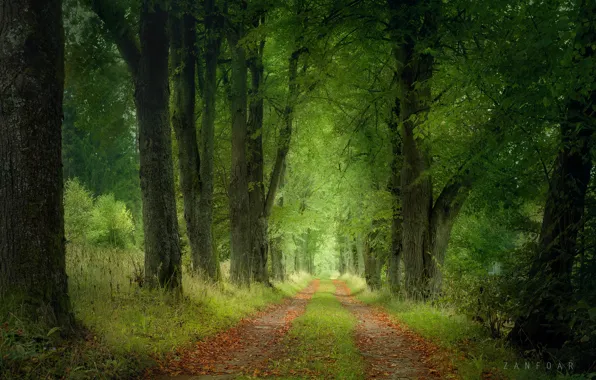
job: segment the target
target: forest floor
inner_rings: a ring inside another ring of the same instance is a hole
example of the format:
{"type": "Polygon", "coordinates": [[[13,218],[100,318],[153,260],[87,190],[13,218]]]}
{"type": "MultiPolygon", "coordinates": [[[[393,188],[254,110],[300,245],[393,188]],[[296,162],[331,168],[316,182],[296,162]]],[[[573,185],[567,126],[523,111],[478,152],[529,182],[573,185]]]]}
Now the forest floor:
{"type": "Polygon", "coordinates": [[[148,379],[225,379],[267,377],[280,379],[327,378],[358,379],[426,379],[455,377],[450,368],[442,363],[439,348],[408,329],[394,322],[391,317],[379,308],[367,305],[357,300],[345,283],[339,280],[313,280],[309,286],[294,297],[242,321],[236,326],[188,347],[181,348],[159,364],[159,368],[145,374],[148,379]]]}

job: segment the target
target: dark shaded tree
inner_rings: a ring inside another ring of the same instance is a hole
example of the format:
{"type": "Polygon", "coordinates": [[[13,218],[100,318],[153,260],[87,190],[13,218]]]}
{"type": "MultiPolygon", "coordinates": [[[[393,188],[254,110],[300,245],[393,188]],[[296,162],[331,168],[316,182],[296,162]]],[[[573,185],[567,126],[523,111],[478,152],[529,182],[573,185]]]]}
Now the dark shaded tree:
{"type": "Polygon", "coordinates": [[[125,18],[123,10],[107,0],[92,0],[93,9],[103,22],[128,66],[132,77],[135,89],[135,102],[139,127],[140,174],[143,212],[145,259],[145,277],[148,284],[174,289],[179,289],[181,281],[181,253],[176,212],[170,126],[169,99],[169,72],[168,67],[169,45],[167,4],[162,1],[142,1],[140,11],[138,39],[125,18]]]}
{"type": "Polygon", "coordinates": [[[61,140],[61,132],[64,79],[64,35],[62,21],[62,2],[58,0],[47,1],[3,0],[0,4],[0,82],[0,162],[0,283],[0,297],[3,303],[15,302],[23,306],[28,318],[68,329],[73,323],[68,294],[65,267],[65,251],[61,140]]]}

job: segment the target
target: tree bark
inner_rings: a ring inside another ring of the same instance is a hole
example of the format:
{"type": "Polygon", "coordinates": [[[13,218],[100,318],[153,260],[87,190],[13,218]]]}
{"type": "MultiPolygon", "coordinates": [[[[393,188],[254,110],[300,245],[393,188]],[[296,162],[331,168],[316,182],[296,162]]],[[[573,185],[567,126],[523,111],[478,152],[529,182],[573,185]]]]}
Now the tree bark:
{"type": "MultiPolygon", "coordinates": [[[[550,180],[536,256],[529,271],[529,298],[526,313],[517,319],[509,338],[523,347],[532,347],[538,345],[549,348],[561,348],[572,335],[569,310],[574,301],[574,289],[572,283],[572,269],[579,252],[578,245],[578,236],[583,225],[585,200],[592,167],[591,146],[596,124],[596,115],[594,108],[596,101],[596,91],[592,91],[585,97],[582,88],[576,88],[574,96],[568,102],[565,119],[560,123],[562,142],[562,147],[554,163],[554,169],[550,180]]],[[[584,22],[585,15],[596,13],[596,4],[585,1],[580,4],[578,28],[575,45],[583,46],[574,60],[593,59],[596,53],[593,47],[596,40],[596,24],[588,19],[584,22]]]]}
{"type": "Polygon", "coordinates": [[[150,286],[158,285],[170,289],[180,289],[181,281],[181,252],[179,239],[175,197],[170,127],[169,120],[169,87],[168,64],[169,42],[167,27],[168,13],[163,5],[153,1],[144,0],[141,7],[140,30],[141,55],[135,89],[135,101],[139,125],[140,169],[140,178],[143,207],[145,258],[145,279],[150,286]]]}
{"type": "Polygon", "coordinates": [[[364,242],[364,269],[365,279],[368,287],[372,290],[376,290],[380,289],[381,285],[380,269],[381,265],[381,261],[379,256],[379,252],[375,249],[373,241],[376,233],[375,231],[370,231],[367,235],[364,242]]]}
{"type": "Polygon", "coordinates": [[[577,245],[578,234],[583,222],[584,206],[587,187],[589,183],[592,166],[589,144],[593,134],[593,129],[582,128],[577,134],[576,125],[582,123],[575,117],[584,111],[584,105],[574,101],[570,104],[568,112],[569,119],[561,125],[563,137],[563,148],[554,163],[554,169],[546,202],[537,254],[529,273],[531,298],[526,313],[517,319],[509,338],[523,347],[532,347],[537,344],[551,348],[561,348],[571,335],[569,308],[573,299],[572,268],[578,253],[577,245]]]}
{"type": "Polygon", "coordinates": [[[450,180],[450,181],[442,190],[433,207],[430,222],[430,259],[425,261],[425,273],[427,277],[428,294],[431,298],[439,295],[442,287],[442,269],[452,229],[455,222],[456,218],[469,194],[470,186],[478,176],[479,170],[472,174],[469,170],[464,169],[450,180]]]}
{"type": "MultiPolygon", "coordinates": [[[[283,236],[278,236],[273,239],[270,245],[270,249],[272,264],[272,275],[275,280],[280,281],[285,281],[285,268],[284,257],[282,247],[283,236]]],[[[279,189],[282,190],[285,184],[284,178],[285,174],[285,162],[284,162],[280,176],[279,185],[279,189]]],[[[278,199],[277,204],[280,208],[284,206],[284,199],[282,194],[278,199]]]]}
{"type": "Polygon", "coordinates": [[[213,280],[219,279],[219,259],[213,245],[212,226],[213,221],[214,161],[214,141],[216,109],[217,75],[217,63],[221,42],[220,26],[221,22],[217,14],[214,0],[205,0],[205,26],[206,40],[205,63],[205,74],[203,100],[202,129],[202,148],[201,177],[202,183],[199,207],[199,224],[198,247],[199,257],[198,266],[213,280]]]}
{"type": "Polygon", "coordinates": [[[429,228],[432,205],[432,183],[429,172],[430,156],[424,140],[425,131],[424,126],[430,106],[431,96],[429,81],[432,75],[433,56],[416,46],[426,39],[432,39],[436,32],[435,16],[433,6],[438,6],[438,2],[427,0],[406,9],[400,1],[389,0],[388,4],[392,15],[391,21],[392,37],[396,42],[395,54],[399,92],[399,113],[397,117],[401,130],[402,139],[403,165],[401,173],[402,215],[402,245],[405,270],[405,290],[410,298],[423,298],[427,296],[425,261],[430,260],[429,250],[430,244],[429,228]],[[419,25],[412,25],[408,18],[419,20],[419,25]]]}
{"type": "Polygon", "coordinates": [[[401,274],[402,248],[402,227],[401,198],[401,178],[400,174],[403,159],[402,155],[401,140],[398,129],[398,122],[396,116],[399,116],[399,102],[393,109],[394,118],[388,124],[390,130],[392,134],[392,148],[391,177],[389,187],[393,198],[392,203],[391,238],[391,248],[388,263],[388,281],[390,292],[397,295],[400,292],[402,279],[401,274]]]}
{"type": "MultiPolygon", "coordinates": [[[[251,75],[251,84],[249,108],[247,156],[248,162],[248,169],[251,239],[251,257],[253,280],[257,282],[268,283],[269,277],[267,268],[268,244],[267,234],[268,226],[268,219],[265,213],[265,196],[263,167],[264,163],[262,138],[263,132],[263,110],[264,102],[262,94],[263,76],[264,72],[263,57],[264,41],[260,41],[252,48],[249,68],[251,75]]],[[[260,21],[254,23],[258,26],[260,21]]]]}
{"type": "Polygon", "coordinates": [[[358,248],[357,239],[358,238],[354,237],[350,240],[352,240],[350,244],[351,256],[351,262],[352,264],[351,271],[354,275],[358,275],[359,273],[359,261],[358,248]]]}
{"type": "Polygon", "coordinates": [[[168,16],[164,3],[146,0],[141,3],[139,45],[124,17],[124,11],[104,0],[92,0],[93,9],[105,24],[127,64],[132,75],[135,86],[135,101],[139,131],[140,177],[143,214],[145,257],[145,280],[149,286],[160,286],[171,290],[180,288],[181,280],[181,255],[176,210],[169,115],[169,87],[168,64],[169,40],[167,30],[168,16]]]}
{"type": "Polygon", "coordinates": [[[283,114],[283,126],[280,132],[276,160],[273,167],[268,188],[265,207],[265,213],[268,217],[270,215],[285,165],[285,159],[289,150],[293,127],[294,109],[298,100],[300,89],[297,82],[298,70],[298,61],[300,56],[306,49],[298,49],[292,53],[288,62],[288,99],[283,114]]]}
{"type": "Polygon", "coordinates": [[[178,156],[180,175],[180,187],[183,197],[185,222],[190,245],[193,268],[198,273],[207,274],[201,263],[201,248],[199,244],[199,237],[201,233],[201,217],[199,210],[201,191],[200,162],[195,121],[195,102],[196,98],[195,73],[195,32],[195,22],[193,16],[185,13],[183,8],[179,2],[174,2],[170,20],[171,42],[171,65],[173,89],[173,108],[171,116],[178,147],[178,156]]]}
{"type": "Polygon", "coordinates": [[[2,92],[0,99],[0,199],[0,297],[3,303],[15,302],[24,307],[27,318],[70,331],[73,321],[67,289],[67,276],[65,270],[65,253],[61,138],[62,108],[64,81],[64,35],[62,23],[61,1],[1,0],[0,5],[0,86],[2,92]]]}
{"type": "Polygon", "coordinates": [[[231,103],[232,125],[232,164],[230,188],[230,210],[232,239],[231,244],[231,278],[236,284],[249,285],[252,276],[250,225],[250,212],[248,180],[247,153],[247,75],[246,53],[243,46],[238,43],[243,36],[242,30],[243,26],[239,26],[237,31],[229,32],[228,39],[230,44],[232,57],[231,68],[231,103]]]}

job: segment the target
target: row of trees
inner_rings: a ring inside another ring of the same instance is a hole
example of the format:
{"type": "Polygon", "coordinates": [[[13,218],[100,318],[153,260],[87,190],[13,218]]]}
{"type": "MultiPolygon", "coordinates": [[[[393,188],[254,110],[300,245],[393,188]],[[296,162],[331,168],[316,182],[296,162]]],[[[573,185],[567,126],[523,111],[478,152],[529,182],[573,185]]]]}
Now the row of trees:
{"type": "Polygon", "coordinates": [[[511,336],[522,345],[539,342],[556,347],[569,340],[573,308],[587,288],[578,289],[579,268],[586,260],[586,198],[590,196],[592,133],[594,129],[594,6],[588,0],[537,2],[407,0],[294,1],[275,4],[264,1],[149,1],[66,1],[66,67],[60,2],[9,8],[30,15],[3,15],[2,44],[2,102],[2,155],[1,189],[2,273],[1,293],[7,294],[16,288],[66,321],[69,317],[63,260],[61,128],[64,124],[64,174],[78,177],[97,194],[111,191],[128,204],[144,233],[145,283],[179,292],[181,285],[181,261],[187,240],[193,271],[215,282],[220,279],[219,258],[231,258],[231,280],[243,285],[284,278],[286,271],[336,269],[364,273],[371,288],[380,288],[384,277],[391,292],[422,301],[441,296],[450,240],[457,218],[504,207],[518,208],[519,225],[541,222],[541,230],[515,235],[525,242],[536,241],[524,279],[528,287],[511,336]],[[21,275],[32,262],[39,271],[30,278],[21,275]],[[32,31],[20,41],[11,37],[12,30],[32,31]],[[538,218],[524,214],[524,208],[541,211],[538,218]],[[546,333],[532,326],[551,326],[546,333]],[[39,294],[38,277],[46,283],[39,294]],[[179,213],[186,228],[179,231],[179,213]]]}
{"type": "MultiPolygon", "coordinates": [[[[532,245],[530,263],[521,276],[520,294],[508,294],[520,302],[514,314],[515,326],[509,336],[515,342],[527,348],[559,348],[579,341],[574,330],[579,313],[592,302],[578,280],[586,264],[585,227],[591,218],[585,212],[591,181],[595,75],[594,57],[595,27],[593,2],[584,1],[554,4],[485,2],[481,8],[465,1],[452,3],[428,0],[415,2],[391,1],[374,9],[364,6],[354,11],[354,20],[377,20],[384,27],[365,31],[366,40],[379,40],[391,53],[374,66],[377,70],[360,89],[359,95],[370,100],[351,118],[361,122],[362,137],[379,127],[379,114],[391,143],[385,150],[384,164],[391,170],[361,178],[379,193],[390,194],[393,199],[389,204],[376,200],[368,205],[369,211],[360,222],[353,222],[349,216],[339,214],[339,268],[343,270],[353,254],[353,239],[359,237],[364,254],[365,276],[371,288],[379,288],[382,267],[386,268],[387,283],[392,292],[416,299],[435,299],[441,296],[446,255],[453,227],[471,196],[476,213],[485,207],[473,196],[477,192],[486,197],[495,197],[501,202],[519,202],[520,211],[530,203],[541,202],[540,229],[520,239],[532,245]],[[390,216],[378,212],[389,207],[393,210],[390,216]],[[521,190],[533,182],[533,190],[521,190]]],[[[355,143],[365,158],[347,158],[371,171],[380,164],[368,140],[355,143]]],[[[352,204],[353,212],[364,207],[361,201],[352,204]]]]}

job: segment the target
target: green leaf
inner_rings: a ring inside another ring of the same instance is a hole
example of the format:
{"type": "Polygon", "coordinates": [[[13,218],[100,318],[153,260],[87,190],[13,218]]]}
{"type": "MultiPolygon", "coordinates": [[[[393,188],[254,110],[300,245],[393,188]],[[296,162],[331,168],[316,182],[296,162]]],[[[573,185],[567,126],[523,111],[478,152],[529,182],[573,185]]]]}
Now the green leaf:
{"type": "Polygon", "coordinates": [[[61,330],[60,329],[59,327],[53,327],[52,330],[51,328],[47,334],[47,337],[49,337],[53,335],[55,333],[61,330]]]}

